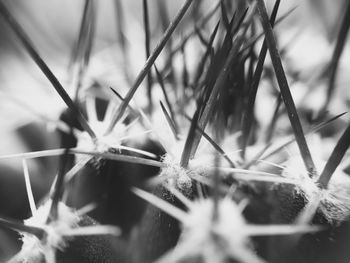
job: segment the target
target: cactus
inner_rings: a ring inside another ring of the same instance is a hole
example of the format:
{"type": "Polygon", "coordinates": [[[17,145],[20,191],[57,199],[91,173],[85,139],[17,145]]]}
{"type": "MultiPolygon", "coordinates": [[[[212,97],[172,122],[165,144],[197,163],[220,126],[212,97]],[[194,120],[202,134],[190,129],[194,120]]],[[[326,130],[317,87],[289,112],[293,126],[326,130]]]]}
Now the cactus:
{"type": "MultiPolygon", "coordinates": [[[[165,0],[151,1],[107,1],[85,0],[80,3],[67,2],[69,22],[76,32],[64,27],[65,39],[61,31],[47,25],[50,34],[74,44],[47,55],[42,41],[49,42],[50,37],[39,39],[24,19],[41,20],[33,14],[43,7],[44,0],[23,3],[0,1],[0,28],[8,41],[18,42],[26,54],[20,57],[24,65],[34,65],[48,82],[31,84],[40,88],[26,99],[24,85],[19,93],[6,89],[6,77],[0,94],[10,110],[16,108],[10,132],[19,146],[0,154],[0,228],[0,258],[2,262],[117,262],[121,263],[200,262],[282,263],[287,262],[347,262],[350,258],[348,246],[349,242],[350,191],[349,166],[350,125],[344,119],[348,99],[335,79],[340,74],[349,26],[350,4],[345,1],[334,4],[340,23],[330,23],[336,33],[329,57],[311,68],[295,62],[306,47],[296,51],[297,36],[285,45],[286,36],[302,23],[297,21],[301,16],[322,13],[325,2],[307,1],[297,10],[284,1],[244,0],[228,1],[183,0],[179,3],[165,0]],[[53,106],[43,110],[41,104],[30,100],[41,96],[51,101],[53,106]],[[68,55],[67,64],[62,78],[58,61],[68,55]],[[104,35],[100,23],[105,23],[108,34],[104,35]]],[[[10,71],[12,81],[26,76],[10,71]]]]}

